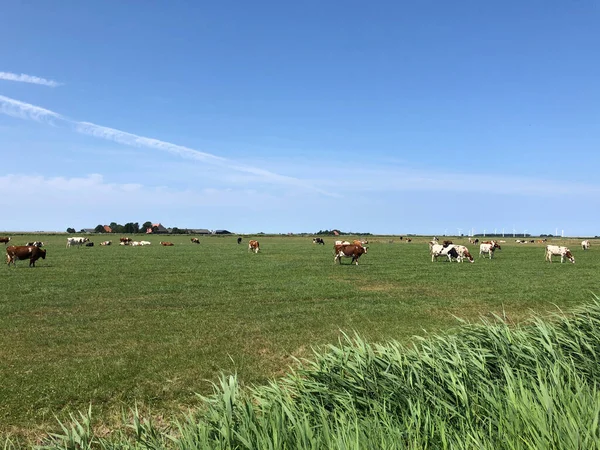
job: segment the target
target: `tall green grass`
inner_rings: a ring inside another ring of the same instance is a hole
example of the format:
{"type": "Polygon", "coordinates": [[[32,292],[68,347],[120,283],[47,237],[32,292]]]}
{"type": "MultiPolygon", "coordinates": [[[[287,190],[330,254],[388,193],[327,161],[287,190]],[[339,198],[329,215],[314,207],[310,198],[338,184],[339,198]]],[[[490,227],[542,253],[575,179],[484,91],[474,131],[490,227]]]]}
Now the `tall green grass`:
{"type": "Polygon", "coordinates": [[[315,352],[313,359],[298,361],[297,367],[279,381],[257,387],[242,387],[235,376],[222,376],[212,395],[205,397],[201,407],[161,425],[155,425],[134,409],[127,428],[106,436],[95,434],[91,410],[62,425],[62,431],[48,438],[43,448],[65,448],[286,449],[363,449],[367,448],[404,449],[600,449],[600,399],[598,389],[600,378],[600,301],[596,296],[592,303],[568,315],[558,314],[550,319],[538,318],[524,325],[510,326],[497,317],[477,324],[465,323],[457,333],[432,335],[418,339],[410,345],[393,342],[384,345],[370,344],[358,336],[346,336],[337,344],[315,352]]]}

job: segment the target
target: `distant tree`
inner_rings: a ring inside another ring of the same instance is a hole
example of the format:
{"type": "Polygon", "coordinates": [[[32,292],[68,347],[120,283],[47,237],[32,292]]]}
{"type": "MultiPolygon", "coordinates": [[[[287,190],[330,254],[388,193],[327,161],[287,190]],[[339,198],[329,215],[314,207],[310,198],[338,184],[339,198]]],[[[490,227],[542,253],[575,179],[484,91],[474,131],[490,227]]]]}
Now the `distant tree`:
{"type": "MultiPolygon", "coordinates": [[[[139,233],[141,230],[138,222],[136,222],[132,224],[133,230],[134,230],[133,233],[139,233]]],[[[144,232],[146,231],[144,230],[143,230],[144,232]]]]}
{"type": "Polygon", "coordinates": [[[104,226],[99,224],[99,225],[96,226],[94,230],[97,233],[103,233],[105,232],[104,227],[104,226]]]}
{"type": "Polygon", "coordinates": [[[145,222],[144,222],[142,226],[144,230],[144,233],[148,228],[152,228],[152,222],[148,221],[147,221],[145,222]]]}
{"type": "Polygon", "coordinates": [[[76,230],[73,228],[67,228],[67,233],[76,233],[76,230]]]}

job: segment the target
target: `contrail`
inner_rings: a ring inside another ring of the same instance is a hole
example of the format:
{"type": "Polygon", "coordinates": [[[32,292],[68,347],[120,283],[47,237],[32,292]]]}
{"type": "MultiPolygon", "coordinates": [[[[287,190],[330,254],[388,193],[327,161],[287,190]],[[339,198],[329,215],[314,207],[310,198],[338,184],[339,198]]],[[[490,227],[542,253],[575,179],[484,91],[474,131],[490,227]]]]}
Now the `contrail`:
{"type": "Polygon", "coordinates": [[[84,134],[130,146],[154,149],[171,153],[187,159],[192,159],[220,166],[232,170],[257,176],[264,182],[289,185],[311,190],[327,196],[339,197],[337,195],[320,189],[301,179],[282,175],[251,166],[241,165],[222,157],[183,146],[103,126],[88,122],[75,121],[50,110],[0,95],[0,112],[9,116],[57,125],[61,123],[79,133],[84,134]]]}
{"type": "Polygon", "coordinates": [[[39,77],[25,74],[18,74],[7,72],[0,72],[0,79],[4,80],[20,82],[28,83],[47,86],[52,87],[57,87],[63,84],[53,80],[49,80],[44,78],[39,77]]]}

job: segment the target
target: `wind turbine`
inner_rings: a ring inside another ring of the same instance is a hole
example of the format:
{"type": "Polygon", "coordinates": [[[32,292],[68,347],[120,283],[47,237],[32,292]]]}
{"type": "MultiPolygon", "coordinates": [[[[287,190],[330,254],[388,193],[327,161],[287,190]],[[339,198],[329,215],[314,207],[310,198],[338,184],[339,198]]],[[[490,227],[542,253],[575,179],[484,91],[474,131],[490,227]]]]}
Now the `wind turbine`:
{"type": "Polygon", "coordinates": [[[502,237],[505,237],[505,231],[503,227],[502,232],[502,237]]]}

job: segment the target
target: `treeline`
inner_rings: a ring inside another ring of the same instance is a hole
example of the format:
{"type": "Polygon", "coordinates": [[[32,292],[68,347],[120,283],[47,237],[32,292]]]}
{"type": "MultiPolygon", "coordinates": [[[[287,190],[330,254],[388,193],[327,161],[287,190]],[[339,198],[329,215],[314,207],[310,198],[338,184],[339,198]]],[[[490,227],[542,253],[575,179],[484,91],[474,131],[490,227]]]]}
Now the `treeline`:
{"type": "MultiPolygon", "coordinates": [[[[154,233],[159,232],[159,228],[153,225],[151,221],[147,221],[140,226],[138,222],[130,222],[123,225],[112,221],[108,226],[110,231],[106,230],[104,225],[98,224],[93,231],[96,233],[125,233],[129,234],[146,233],[148,228],[152,228],[154,233]]],[[[169,230],[169,234],[185,234],[189,232],[185,229],[180,229],[176,227],[169,230]]],[[[77,233],[75,228],[70,227],[65,230],[69,233],[77,233]]],[[[79,232],[83,233],[91,230],[81,229],[79,232]]]]}
{"type": "Polygon", "coordinates": [[[333,236],[338,235],[372,235],[372,233],[358,232],[346,232],[334,229],[332,230],[321,230],[314,235],[318,235],[333,236]]]}

